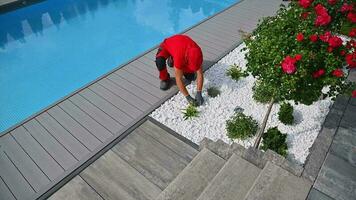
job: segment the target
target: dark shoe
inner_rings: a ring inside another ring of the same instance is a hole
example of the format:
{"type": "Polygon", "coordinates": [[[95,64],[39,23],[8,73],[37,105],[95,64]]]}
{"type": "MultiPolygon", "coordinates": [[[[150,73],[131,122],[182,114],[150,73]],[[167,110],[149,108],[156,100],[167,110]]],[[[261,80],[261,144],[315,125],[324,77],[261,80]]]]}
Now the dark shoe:
{"type": "Polygon", "coordinates": [[[170,80],[169,79],[164,81],[162,80],[161,79],[160,85],[160,89],[163,90],[168,90],[170,86],[170,80]]]}

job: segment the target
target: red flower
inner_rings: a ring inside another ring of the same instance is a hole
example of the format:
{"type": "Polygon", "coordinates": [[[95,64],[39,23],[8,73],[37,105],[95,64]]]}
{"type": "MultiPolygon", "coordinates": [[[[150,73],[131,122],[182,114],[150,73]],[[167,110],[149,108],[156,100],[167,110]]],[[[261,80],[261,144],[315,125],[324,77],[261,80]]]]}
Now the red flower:
{"type": "Polygon", "coordinates": [[[318,78],[325,74],[325,70],[324,69],[320,69],[318,70],[314,72],[313,72],[312,76],[314,77],[312,78],[318,78]]]}
{"type": "Polygon", "coordinates": [[[305,20],[307,19],[310,14],[310,12],[304,12],[301,14],[301,18],[305,20]]]}
{"type": "Polygon", "coordinates": [[[347,16],[348,20],[353,23],[356,23],[356,13],[352,12],[349,12],[347,16]]]}
{"type": "Polygon", "coordinates": [[[333,5],[337,3],[337,0],[328,0],[328,3],[331,5],[333,5]]]}
{"type": "Polygon", "coordinates": [[[346,54],[347,53],[343,50],[341,50],[340,53],[341,56],[345,56],[346,54]]]}
{"type": "Polygon", "coordinates": [[[328,15],[328,11],[327,13],[328,10],[321,4],[317,4],[314,8],[317,15],[328,15]]]}
{"type": "Polygon", "coordinates": [[[310,42],[317,42],[318,38],[319,37],[315,34],[312,35],[308,38],[312,41],[310,42]]]}
{"type": "Polygon", "coordinates": [[[327,49],[327,50],[330,54],[333,50],[333,47],[330,47],[330,45],[327,49]]]}
{"type": "Polygon", "coordinates": [[[344,75],[343,71],[340,69],[335,69],[334,71],[333,69],[332,75],[336,77],[343,77],[344,75]]]}
{"type": "Polygon", "coordinates": [[[304,35],[302,33],[298,33],[296,37],[296,39],[299,43],[300,42],[304,40],[304,35]]]}
{"type": "Polygon", "coordinates": [[[324,42],[328,42],[328,41],[331,36],[331,33],[332,32],[328,31],[326,32],[322,35],[319,36],[320,40],[322,40],[324,42]]]}
{"type": "Polygon", "coordinates": [[[315,20],[314,24],[316,25],[314,26],[324,26],[328,25],[331,21],[331,16],[327,14],[323,14],[325,15],[318,15],[315,20]]]}
{"type": "Polygon", "coordinates": [[[288,74],[292,74],[295,73],[296,69],[296,68],[295,64],[297,60],[289,56],[287,56],[283,61],[281,65],[282,66],[282,70],[286,73],[288,74]]]}
{"type": "Polygon", "coordinates": [[[354,53],[347,54],[345,58],[346,61],[349,66],[349,68],[356,68],[356,52],[352,52],[354,53]]]}
{"type": "Polygon", "coordinates": [[[330,47],[336,48],[342,46],[342,42],[341,38],[340,38],[336,36],[332,36],[328,41],[330,47]]]}
{"type": "Polygon", "coordinates": [[[344,13],[350,11],[354,10],[353,9],[353,5],[351,4],[344,3],[341,8],[340,11],[344,13]]]}
{"type": "Polygon", "coordinates": [[[355,98],[356,98],[356,91],[355,89],[352,93],[352,97],[355,98]]]}
{"type": "Polygon", "coordinates": [[[295,56],[295,60],[298,61],[300,61],[302,59],[302,55],[300,54],[296,54],[295,56]]]}
{"type": "Polygon", "coordinates": [[[304,8],[307,8],[312,4],[313,0],[299,0],[299,5],[304,8]]]}
{"type": "Polygon", "coordinates": [[[356,37],[356,28],[352,28],[350,32],[349,31],[349,36],[352,37],[356,37]]]}

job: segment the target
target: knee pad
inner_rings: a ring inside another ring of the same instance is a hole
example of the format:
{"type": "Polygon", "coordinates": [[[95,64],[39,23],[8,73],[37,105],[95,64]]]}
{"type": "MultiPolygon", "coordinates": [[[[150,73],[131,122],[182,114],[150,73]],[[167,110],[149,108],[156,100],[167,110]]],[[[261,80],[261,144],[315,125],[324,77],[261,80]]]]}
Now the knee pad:
{"type": "Polygon", "coordinates": [[[167,65],[172,68],[173,68],[174,64],[173,59],[171,56],[167,59],[167,65]]]}
{"type": "Polygon", "coordinates": [[[163,57],[157,57],[156,60],[156,65],[158,70],[160,71],[166,68],[166,59],[163,57]]]}

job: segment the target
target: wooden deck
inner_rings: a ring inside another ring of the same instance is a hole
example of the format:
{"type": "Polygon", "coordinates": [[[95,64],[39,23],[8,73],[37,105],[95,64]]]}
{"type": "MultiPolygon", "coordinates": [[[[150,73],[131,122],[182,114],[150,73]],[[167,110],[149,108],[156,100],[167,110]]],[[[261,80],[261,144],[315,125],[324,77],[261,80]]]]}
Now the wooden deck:
{"type": "MultiPolygon", "coordinates": [[[[0,199],[31,199],[44,198],[68,181],[103,154],[137,127],[147,115],[169,98],[178,92],[177,87],[173,87],[167,91],[160,91],[159,86],[158,73],[155,66],[154,59],[156,47],[115,70],[103,76],[98,79],[6,132],[0,139],[0,199]]],[[[241,43],[241,35],[239,30],[250,32],[256,27],[258,20],[264,16],[273,15],[283,0],[244,0],[236,4],[182,33],[192,37],[202,47],[204,58],[204,69],[208,68],[241,43]]]]}

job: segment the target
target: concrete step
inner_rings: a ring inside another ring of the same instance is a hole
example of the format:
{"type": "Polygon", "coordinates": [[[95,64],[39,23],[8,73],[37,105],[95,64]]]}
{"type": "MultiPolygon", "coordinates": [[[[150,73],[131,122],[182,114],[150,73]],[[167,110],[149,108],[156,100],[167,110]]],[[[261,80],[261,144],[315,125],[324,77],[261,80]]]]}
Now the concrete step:
{"type": "Polygon", "coordinates": [[[168,186],[165,190],[160,193],[156,200],[192,200],[197,199],[202,192],[223,166],[226,161],[209,150],[204,148],[197,155],[177,177],[168,186]]]}
{"type": "Polygon", "coordinates": [[[231,145],[226,144],[221,140],[213,141],[205,137],[199,144],[200,149],[206,148],[223,158],[227,160],[234,154],[240,156],[249,162],[262,169],[263,169],[267,162],[269,161],[279,166],[288,171],[296,176],[301,176],[302,170],[303,172],[303,167],[288,160],[283,157],[272,150],[268,150],[264,152],[258,149],[250,148],[246,149],[241,145],[234,143],[231,145]]]}
{"type": "Polygon", "coordinates": [[[288,200],[304,200],[307,198],[309,190],[311,189],[312,183],[303,178],[298,177],[292,174],[286,170],[268,161],[245,198],[244,200],[288,200]]]}
{"type": "Polygon", "coordinates": [[[230,200],[243,199],[247,193],[262,170],[239,156],[235,154],[233,154],[223,167],[211,182],[210,182],[208,186],[203,192],[197,200],[218,200],[216,199],[230,200]]]}

